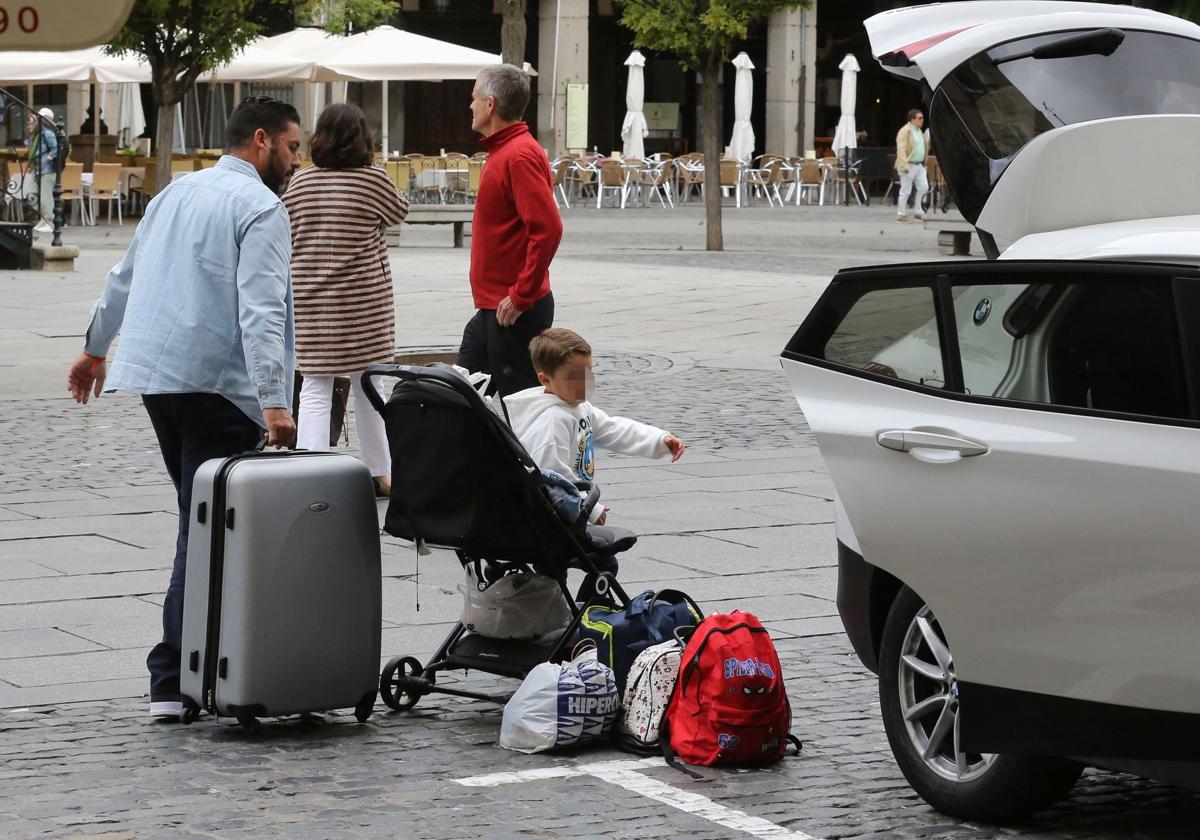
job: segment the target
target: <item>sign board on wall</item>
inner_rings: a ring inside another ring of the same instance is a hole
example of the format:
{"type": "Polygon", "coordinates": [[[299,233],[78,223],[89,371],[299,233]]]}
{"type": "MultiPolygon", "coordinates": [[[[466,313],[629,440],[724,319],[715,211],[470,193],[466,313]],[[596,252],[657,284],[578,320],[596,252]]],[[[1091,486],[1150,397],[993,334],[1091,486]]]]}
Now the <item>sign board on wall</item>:
{"type": "Polygon", "coordinates": [[[680,127],[680,107],[678,102],[645,102],[644,107],[644,113],[647,123],[647,128],[656,131],[678,131],[680,127]]]}
{"type": "Polygon", "coordinates": [[[109,41],[120,29],[128,17],[134,0],[0,0],[0,51],[33,50],[71,50],[94,46],[109,41]]]}
{"type": "Polygon", "coordinates": [[[566,102],[566,129],[565,146],[569,149],[586,149],[588,145],[587,141],[588,129],[588,98],[589,86],[585,84],[568,84],[566,102]]]}

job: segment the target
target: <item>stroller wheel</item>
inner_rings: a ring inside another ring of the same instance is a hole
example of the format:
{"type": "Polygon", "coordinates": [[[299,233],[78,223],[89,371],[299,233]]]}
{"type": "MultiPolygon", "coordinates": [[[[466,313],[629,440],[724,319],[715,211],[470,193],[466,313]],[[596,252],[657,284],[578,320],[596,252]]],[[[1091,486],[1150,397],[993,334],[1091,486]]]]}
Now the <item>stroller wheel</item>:
{"type": "Polygon", "coordinates": [[[426,692],[414,687],[412,683],[422,679],[423,667],[418,659],[411,656],[391,658],[381,673],[379,690],[381,697],[387,706],[396,711],[405,711],[411,709],[426,692]]]}

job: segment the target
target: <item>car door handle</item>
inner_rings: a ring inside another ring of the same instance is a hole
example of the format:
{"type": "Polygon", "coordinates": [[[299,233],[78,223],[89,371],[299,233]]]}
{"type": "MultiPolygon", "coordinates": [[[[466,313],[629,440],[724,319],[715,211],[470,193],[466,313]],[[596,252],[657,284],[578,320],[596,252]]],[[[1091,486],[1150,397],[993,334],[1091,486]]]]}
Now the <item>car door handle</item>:
{"type": "Polygon", "coordinates": [[[884,448],[900,452],[914,452],[914,450],[923,450],[949,454],[954,453],[961,457],[970,457],[985,454],[990,450],[985,444],[958,436],[917,430],[889,430],[881,432],[877,435],[877,443],[884,448]]]}

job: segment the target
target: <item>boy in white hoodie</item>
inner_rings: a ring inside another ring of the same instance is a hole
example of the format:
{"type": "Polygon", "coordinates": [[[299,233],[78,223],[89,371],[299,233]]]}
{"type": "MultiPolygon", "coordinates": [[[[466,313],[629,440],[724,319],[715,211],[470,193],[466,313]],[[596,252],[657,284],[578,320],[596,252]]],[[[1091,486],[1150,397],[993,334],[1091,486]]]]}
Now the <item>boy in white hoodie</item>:
{"type": "MultiPolygon", "coordinates": [[[[684,454],[685,446],[681,439],[656,427],[626,418],[611,416],[588,402],[593,388],[591,347],[580,335],[564,328],[549,328],[533,339],[529,347],[534,367],[541,385],[504,397],[512,429],[539,468],[557,473],[572,481],[593,482],[595,474],[595,448],[599,447],[616,453],[656,458],[670,454],[674,463],[684,454]]],[[[605,524],[608,509],[598,504],[589,518],[593,524],[605,524]]]]}

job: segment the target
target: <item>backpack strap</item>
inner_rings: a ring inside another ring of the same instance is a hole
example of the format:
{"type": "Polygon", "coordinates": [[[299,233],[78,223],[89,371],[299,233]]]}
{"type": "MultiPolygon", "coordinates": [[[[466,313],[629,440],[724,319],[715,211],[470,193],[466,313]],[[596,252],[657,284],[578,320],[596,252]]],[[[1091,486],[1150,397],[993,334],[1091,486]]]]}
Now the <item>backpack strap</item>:
{"type": "MultiPolygon", "coordinates": [[[[799,738],[789,733],[786,737],[789,744],[795,748],[794,755],[799,756],[803,748],[803,744],[799,738]]],[[[785,749],[785,756],[786,754],[786,747],[785,749]]]]}
{"type": "Polygon", "coordinates": [[[667,764],[697,780],[703,781],[704,777],[691,769],[685,764],[681,762],[671,746],[668,718],[665,713],[660,723],[659,738],[660,747],[667,764]]]}

